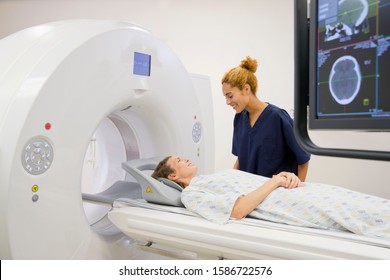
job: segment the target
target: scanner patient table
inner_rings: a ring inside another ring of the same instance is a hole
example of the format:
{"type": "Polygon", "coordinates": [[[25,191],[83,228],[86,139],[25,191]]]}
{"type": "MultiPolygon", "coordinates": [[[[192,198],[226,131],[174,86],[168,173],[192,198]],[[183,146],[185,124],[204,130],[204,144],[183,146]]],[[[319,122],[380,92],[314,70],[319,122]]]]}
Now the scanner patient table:
{"type": "MultiPolygon", "coordinates": [[[[152,243],[162,244],[198,253],[201,258],[256,259],[390,259],[390,241],[377,238],[366,237],[343,231],[333,231],[286,225],[250,218],[236,219],[225,225],[213,223],[182,207],[179,202],[174,206],[160,204],[157,200],[151,202],[146,198],[119,198],[113,202],[113,208],[108,214],[109,220],[125,234],[133,239],[146,241],[152,243]]],[[[140,168],[140,161],[132,165],[127,162],[121,166],[132,174],[144,189],[150,188],[157,180],[145,175],[144,169],[153,169],[151,165],[147,164],[140,168]]],[[[161,184],[157,189],[165,188],[161,184]]],[[[178,201],[181,195],[178,191],[178,201]]]]}

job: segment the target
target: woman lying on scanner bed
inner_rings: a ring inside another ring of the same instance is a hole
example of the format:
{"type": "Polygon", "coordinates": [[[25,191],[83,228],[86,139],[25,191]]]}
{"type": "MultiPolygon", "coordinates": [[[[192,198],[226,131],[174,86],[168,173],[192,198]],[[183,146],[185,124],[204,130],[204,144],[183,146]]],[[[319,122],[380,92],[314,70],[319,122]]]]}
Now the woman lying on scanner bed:
{"type": "Polygon", "coordinates": [[[159,163],[152,175],[155,178],[163,177],[172,180],[183,187],[181,199],[186,208],[213,222],[220,224],[228,223],[232,219],[238,219],[246,217],[256,218],[284,224],[307,227],[340,231],[347,231],[362,235],[382,238],[390,240],[390,200],[354,191],[337,186],[314,183],[302,183],[294,173],[282,172],[269,178],[233,169],[206,175],[197,175],[197,168],[190,160],[176,156],[168,156],[159,163]]]}

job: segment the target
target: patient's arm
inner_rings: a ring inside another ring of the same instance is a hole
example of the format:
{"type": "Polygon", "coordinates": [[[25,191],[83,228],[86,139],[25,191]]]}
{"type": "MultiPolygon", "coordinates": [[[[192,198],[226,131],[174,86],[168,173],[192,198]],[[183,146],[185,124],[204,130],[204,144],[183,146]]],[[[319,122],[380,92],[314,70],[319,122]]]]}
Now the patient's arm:
{"type": "Polygon", "coordinates": [[[232,218],[243,218],[255,209],[272,191],[279,187],[292,188],[298,187],[301,183],[297,176],[291,173],[282,172],[274,176],[264,184],[255,190],[245,195],[238,198],[235,203],[232,210],[231,215],[232,218]]]}

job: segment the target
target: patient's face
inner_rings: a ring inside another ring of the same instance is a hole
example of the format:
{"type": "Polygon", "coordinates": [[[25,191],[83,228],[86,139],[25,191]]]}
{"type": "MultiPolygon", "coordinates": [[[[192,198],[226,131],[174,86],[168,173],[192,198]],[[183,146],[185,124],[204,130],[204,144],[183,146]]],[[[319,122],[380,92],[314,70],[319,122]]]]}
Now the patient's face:
{"type": "Polygon", "coordinates": [[[197,170],[197,166],[195,165],[188,159],[175,156],[173,156],[168,159],[167,164],[175,171],[175,175],[179,177],[180,178],[191,178],[195,176],[196,176],[197,170]]]}

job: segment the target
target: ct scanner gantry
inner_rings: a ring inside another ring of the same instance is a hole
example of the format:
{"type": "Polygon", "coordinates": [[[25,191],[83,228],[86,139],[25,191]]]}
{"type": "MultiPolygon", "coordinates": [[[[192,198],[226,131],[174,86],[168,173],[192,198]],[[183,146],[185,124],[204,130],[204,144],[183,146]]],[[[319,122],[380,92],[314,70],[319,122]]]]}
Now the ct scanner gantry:
{"type": "Polygon", "coordinates": [[[69,20],[40,25],[23,30],[0,40],[0,259],[113,259],[134,257],[134,248],[131,241],[108,222],[97,230],[92,225],[103,219],[109,209],[96,210],[83,203],[83,194],[103,193],[118,181],[132,181],[121,167],[121,163],[131,159],[175,154],[191,158],[201,171],[212,171],[214,162],[213,113],[210,85],[208,78],[200,75],[190,75],[176,56],[167,46],[144,29],[136,25],[124,22],[89,20],[69,20]]]}

